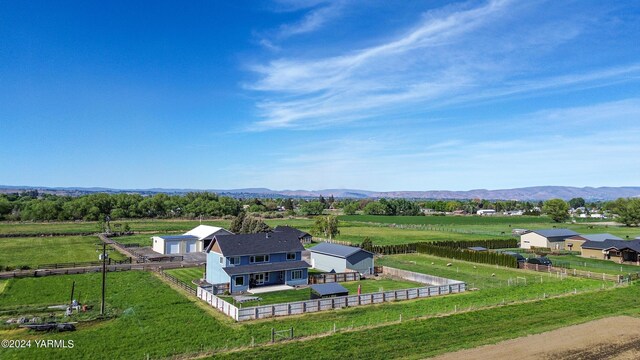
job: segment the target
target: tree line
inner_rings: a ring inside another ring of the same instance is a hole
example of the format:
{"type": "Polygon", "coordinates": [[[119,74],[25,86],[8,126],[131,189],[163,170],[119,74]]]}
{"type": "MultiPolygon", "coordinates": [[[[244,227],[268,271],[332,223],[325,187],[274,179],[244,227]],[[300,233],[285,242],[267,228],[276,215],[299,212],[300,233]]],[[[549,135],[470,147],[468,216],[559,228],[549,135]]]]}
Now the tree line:
{"type": "Polygon", "coordinates": [[[116,194],[98,193],[76,197],[45,194],[39,194],[35,191],[17,194],[0,195],[0,219],[4,220],[25,221],[55,221],[74,220],[101,221],[108,217],[112,219],[143,218],[167,218],[188,217],[195,218],[199,216],[215,217],[234,216],[238,214],[242,208],[240,201],[229,197],[221,197],[212,193],[203,192],[178,195],[157,194],[152,196],[146,196],[122,193],[116,194]]]}

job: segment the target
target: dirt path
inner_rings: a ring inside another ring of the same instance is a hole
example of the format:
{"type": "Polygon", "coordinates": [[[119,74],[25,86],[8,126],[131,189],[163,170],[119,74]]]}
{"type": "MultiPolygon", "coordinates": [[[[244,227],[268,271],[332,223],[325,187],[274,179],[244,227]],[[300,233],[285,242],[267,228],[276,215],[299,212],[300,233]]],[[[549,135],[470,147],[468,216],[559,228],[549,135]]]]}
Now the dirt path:
{"type": "Polygon", "coordinates": [[[626,360],[635,359],[640,359],[640,319],[632,317],[621,316],[607,318],[539,334],[504,341],[494,345],[488,345],[446,354],[433,358],[439,360],[450,360],[473,359],[487,360],[516,359],[520,360],[531,359],[595,360],[606,359],[626,360]]]}

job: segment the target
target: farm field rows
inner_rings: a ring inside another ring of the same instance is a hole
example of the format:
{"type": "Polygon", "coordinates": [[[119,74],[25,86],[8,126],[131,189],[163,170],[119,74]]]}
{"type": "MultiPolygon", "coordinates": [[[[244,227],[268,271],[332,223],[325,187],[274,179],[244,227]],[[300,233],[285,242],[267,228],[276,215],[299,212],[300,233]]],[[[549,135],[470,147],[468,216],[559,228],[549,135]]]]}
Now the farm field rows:
{"type": "MultiPolygon", "coordinates": [[[[42,264],[80,262],[98,261],[97,245],[101,241],[95,236],[64,236],[62,237],[35,237],[13,238],[0,238],[0,265],[5,266],[18,267],[24,265],[34,268],[42,264]]],[[[115,260],[121,260],[125,258],[119,253],[115,251],[110,253],[110,257],[115,260]]]]}

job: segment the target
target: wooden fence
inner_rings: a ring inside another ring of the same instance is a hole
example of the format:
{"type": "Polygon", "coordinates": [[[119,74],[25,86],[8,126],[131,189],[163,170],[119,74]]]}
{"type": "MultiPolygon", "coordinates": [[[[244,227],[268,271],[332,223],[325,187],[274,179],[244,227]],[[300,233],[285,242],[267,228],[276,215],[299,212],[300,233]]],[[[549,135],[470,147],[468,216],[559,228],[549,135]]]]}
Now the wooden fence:
{"type": "Polygon", "coordinates": [[[315,243],[323,242],[341,245],[359,247],[359,244],[346,241],[335,240],[333,239],[329,239],[317,237],[313,237],[311,242],[317,242],[315,243]]]}
{"type": "Polygon", "coordinates": [[[160,268],[157,269],[158,274],[159,274],[165,279],[184,290],[193,295],[196,295],[196,289],[192,286],[185,282],[179,279],[172,275],[165,272],[160,268]]]}
{"type": "Polygon", "coordinates": [[[360,273],[355,272],[348,272],[344,273],[334,273],[312,274],[308,275],[308,284],[319,284],[337,282],[357,281],[361,279],[360,273]]]}
{"type": "MultiPolygon", "coordinates": [[[[98,266],[102,266],[102,261],[94,261],[90,262],[80,262],[64,263],[42,264],[37,266],[37,269],[55,269],[68,268],[85,267],[98,266]]],[[[132,258],[131,257],[119,261],[108,258],[107,265],[111,265],[132,264],[132,258]]]]}
{"type": "MultiPolygon", "coordinates": [[[[53,269],[21,270],[0,273],[0,279],[20,278],[31,277],[39,277],[55,275],[66,275],[90,273],[102,272],[102,266],[80,267],[75,268],[53,269]]],[[[107,272],[138,270],[142,270],[146,271],[151,270],[156,270],[160,267],[164,269],[177,268],[183,267],[182,263],[174,262],[172,263],[142,264],[110,265],[106,266],[107,272]]]]}
{"type": "Polygon", "coordinates": [[[531,270],[541,272],[546,272],[564,276],[571,276],[594,279],[606,281],[610,281],[618,283],[622,282],[625,277],[620,275],[614,275],[602,273],[572,269],[550,266],[541,265],[537,264],[532,264],[524,262],[520,262],[519,265],[520,269],[531,270]]]}
{"type": "Polygon", "coordinates": [[[459,281],[387,267],[383,267],[383,273],[410,280],[433,285],[429,286],[406,289],[383,291],[374,293],[358,294],[328,298],[316,299],[243,308],[238,308],[216,296],[210,291],[201,287],[197,288],[197,296],[220,311],[238,321],[243,321],[273,317],[295,315],[341,308],[359,306],[395,301],[414,299],[462,292],[466,291],[466,283],[459,281]]]}
{"type": "Polygon", "coordinates": [[[454,285],[445,285],[406,289],[387,291],[357,295],[352,295],[336,297],[268,305],[237,309],[237,316],[234,320],[243,321],[273,317],[294,315],[342,308],[375,304],[394,301],[407,300],[463,292],[466,290],[466,283],[459,283],[454,285]]]}

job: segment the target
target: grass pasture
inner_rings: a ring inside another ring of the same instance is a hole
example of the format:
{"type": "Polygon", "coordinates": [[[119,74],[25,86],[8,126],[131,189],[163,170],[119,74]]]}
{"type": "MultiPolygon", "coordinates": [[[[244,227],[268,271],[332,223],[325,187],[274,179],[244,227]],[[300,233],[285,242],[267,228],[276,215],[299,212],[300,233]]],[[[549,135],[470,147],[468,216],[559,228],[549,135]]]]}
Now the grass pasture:
{"type": "Polygon", "coordinates": [[[198,287],[191,281],[201,279],[205,270],[205,266],[199,267],[181,268],[164,270],[165,273],[169,274],[186,283],[193,288],[195,289],[198,287]]]}
{"type": "MultiPolygon", "coordinates": [[[[292,317],[268,319],[237,324],[204,303],[171,288],[151,273],[133,271],[107,274],[107,310],[116,317],[103,323],[80,323],[78,331],[71,333],[45,334],[31,333],[21,329],[0,329],[3,338],[18,339],[73,339],[77,346],[58,352],[37,348],[14,350],[0,349],[0,358],[46,358],[50,359],[65,358],[91,359],[110,358],[156,358],[209,351],[215,351],[248,346],[253,339],[257,345],[269,342],[271,328],[278,330],[294,327],[296,336],[310,336],[328,333],[335,326],[338,331],[360,328],[359,334],[372,334],[370,327],[397,322],[400,316],[406,320],[453,313],[454,309],[469,311],[522,301],[539,299],[543,293],[554,295],[567,294],[575,289],[589,294],[567,297],[576,299],[572,306],[583,308],[583,298],[601,297],[603,301],[622,299],[629,302],[628,295],[638,299],[638,287],[632,287],[635,292],[622,289],[611,291],[599,291],[604,282],[584,279],[544,279],[543,283],[529,281],[527,285],[508,286],[506,279],[524,273],[535,279],[539,275],[507,268],[493,269],[489,266],[456,261],[457,269],[445,265],[449,260],[420,255],[413,257],[397,255],[384,257],[385,264],[416,271],[423,268],[436,275],[450,275],[449,271],[455,271],[454,279],[475,280],[480,290],[453,295],[350,308],[292,317]],[[431,262],[441,262],[442,266],[432,267],[431,262]],[[156,341],[140,341],[140,338],[152,338],[156,341]],[[483,268],[476,273],[473,265],[483,268]],[[493,280],[493,271],[499,280],[493,280]],[[212,333],[224,335],[211,337],[212,333]],[[485,279],[481,285],[479,279],[485,279]]],[[[81,302],[99,305],[100,274],[77,275],[14,279],[8,280],[5,289],[0,295],[0,315],[3,310],[63,303],[67,301],[71,284],[75,279],[81,302]]],[[[430,331],[423,332],[423,324],[411,331],[411,326],[426,320],[408,322],[408,329],[391,327],[394,334],[416,340],[429,338],[428,343],[436,348],[440,345],[429,337],[430,331]]],[[[511,310],[495,319],[511,317],[510,322],[521,313],[518,305],[504,307],[511,310]]],[[[340,351],[347,353],[361,349],[360,343],[344,342],[340,351]]],[[[281,349],[282,354],[269,356],[275,358],[289,356],[288,349],[302,357],[303,351],[294,346],[281,349]]],[[[377,341],[387,342],[388,333],[375,331],[377,341]]],[[[455,333],[456,326],[444,322],[449,334],[455,333]]],[[[331,337],[331,342],[341,340],[343,333],[331,337]]],[[[482,334],[478,332],[474,341],[482,341],[482,334]]],[[[493,319],[492,311],[480,313],[493,319]]],[[[547,326],[542,321],[531,325],[547,326]]],[[[377,346],[393,346],[389,343],[377,346]]]]}
{"type": "MultiPolygon", "coordinates": [[[[95,236],[63,236],[61,237],[35,237],[13,238],[0,238],[0,265],[15,267],[25,265],[35,268],[41,264],[98,261],[98,245],[101,241],[95,236]]],[[[121,260],[125,258],[116,251],[112,251],[109,256],[115,260],[121,260]]]]}
{"type": "Polygon", "coordinates": [[[209,358],[214,359],[235,359],[240,358],[263,359],[299,359],[302,354],[313,354],[313,359],[326,360],[339,358],[396,359],[419,359],[461,349],[496,343],[500,341],[556,329],[612,315],[623,314],[638,316],[640,286],[634,285],[629,287],[615,290],[501,307],[421,320],[398,323],[362,331],[346,332],[301,342],[296,342],[230,353],[220,353],[209,358]],[[524,313],[526,320],[526,327],[523,322],[524,313]]]}
{"type": "Polygon", "coordinates": [[[618,225],[610,225],[606,222],[588,222],[565,223],[559,224],[554,222],[546,216],[385,216],[363,215],[351,215],[349,216],[339,216],[340,220],[349,223],[373,226],[378,225],[393,226],[391,225],[407,226],[444,233],[458,233],[462,234],[492,236],[493,238],[510,237],[513,229],[528,229],[533,230],[550,228],[554,227],[571,229],[579,233],[591,234],[600,233],[610,233],[619,237],[632,239],[640,235],[640,229],[618,225]]]}

